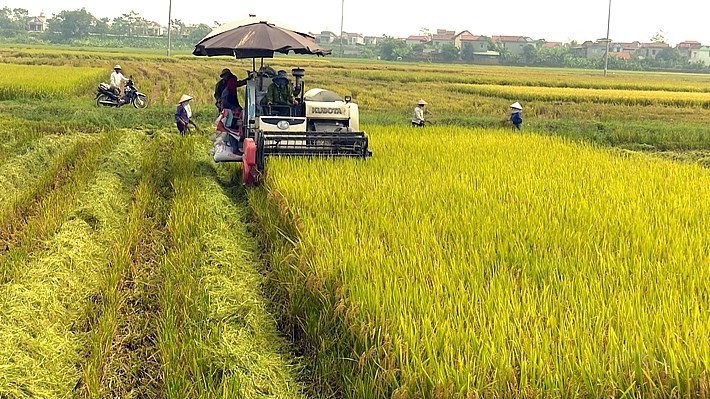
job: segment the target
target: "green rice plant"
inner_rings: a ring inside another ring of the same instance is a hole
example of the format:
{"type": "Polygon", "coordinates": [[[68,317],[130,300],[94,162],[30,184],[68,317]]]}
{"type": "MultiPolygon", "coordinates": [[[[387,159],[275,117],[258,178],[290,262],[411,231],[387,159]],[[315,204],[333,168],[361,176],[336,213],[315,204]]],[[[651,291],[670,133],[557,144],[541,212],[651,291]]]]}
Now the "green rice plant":
{"type": "Polygon", "coordinates": [[[123,138],[114,151],[104,158],[91,184],[84,192],[73,214],[46,244],[46,250],[35,253],[15,268],[18,272],[13,281],[0,285],[0,335],[0,395],[4,398],[73,397],[81,386],[81,367],[85,357],[88,332],[92,329],[103,300],[101,290],[103,279],[110,267],[107,249],[124,223],[131,198],[131,188],[135,185],[138,171],[135,166],[140,161],[142,140],[137,134],[123,138]]]}
{"type": "Polygon", "coordinates": [[[554,138],[489,130],[426,128],[425,134],[447,140],[422,140],[420,129],[370,129],[375,157],[368,160],[270,159],[267,189],[250,191],[250,204],[275,246],[270,263],[293,328],[309,337],[305,350],[324,386],[322,391],[335,390],[345,397],[450,398],[468,397],[505,398],[580,397],[701,397],[707,394],[710,322],[707,316],[710,275],[710,171],[699,166],[677,164],[627,152],[615,153],[554,138]]]}
{"type": "Polygon", "coordinates": [[[213,171],[201,165],[209,160],[204,141],[187,138],[175,142],[172,157],[174,200],[168,221],[170,249],[163,262],[163,283],[160,298],[162,313],[158,337],[166,398],[300,398],[300,387],[295,380],[296,370],[286,356],[285,347],[276,333],[275,322],[266,311],[266,303],[259,290],[263,282],[257,269],[254,254],[256,247],[245,227],[243,209],[233,202],[216,180],[213,171]]]}

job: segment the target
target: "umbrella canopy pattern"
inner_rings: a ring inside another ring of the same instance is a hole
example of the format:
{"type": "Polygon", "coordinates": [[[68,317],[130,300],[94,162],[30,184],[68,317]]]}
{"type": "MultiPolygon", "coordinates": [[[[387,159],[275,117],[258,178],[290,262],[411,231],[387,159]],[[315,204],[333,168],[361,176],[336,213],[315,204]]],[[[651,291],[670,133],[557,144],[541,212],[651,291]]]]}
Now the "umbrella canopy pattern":
{"type": "Polygon", "coordinates": [[[278,26],[272,23],[254,18],[231,22],[215,29],[196,45],[192,55],[201,56],[233,56],[237,58],[272,58],[275,52],[286,53],[293,52],[297,54],[312,54],[323,56],[330,54],[330,50],[320,48],[315,42],[313,36],[278,26]]]}

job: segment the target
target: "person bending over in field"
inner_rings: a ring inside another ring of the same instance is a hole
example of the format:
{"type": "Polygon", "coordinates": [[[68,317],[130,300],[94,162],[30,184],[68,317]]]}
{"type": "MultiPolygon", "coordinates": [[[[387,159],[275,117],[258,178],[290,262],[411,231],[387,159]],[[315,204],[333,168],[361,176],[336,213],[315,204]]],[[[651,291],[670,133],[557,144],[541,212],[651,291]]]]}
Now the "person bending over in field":
{"type": "Polygon", "coordinates": [[[522,107],[519,102],[516,102],[510,106],[511,110],[510,120],[515,128],[516,130],[521,130],[523,121],[522,112],[522,107]]]}
{"type": "Polygon", "coordinates": [[[414,109],[412,121],[411,122],[413,127],[425,127],[425,115],[424,117],[425,110],[425,106],[428,104],[423,99],[419,101],[414,109]]]}

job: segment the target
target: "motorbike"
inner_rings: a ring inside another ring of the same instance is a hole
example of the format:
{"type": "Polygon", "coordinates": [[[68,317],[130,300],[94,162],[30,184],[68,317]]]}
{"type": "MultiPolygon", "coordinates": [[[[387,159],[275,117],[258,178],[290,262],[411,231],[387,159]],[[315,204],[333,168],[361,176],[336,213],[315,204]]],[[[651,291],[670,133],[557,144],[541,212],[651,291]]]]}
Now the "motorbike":
{"type": "Polygon", "coordinates": [[[109,85],[105,83],[99,84],[96,95],[96,100],[97,106],[110,107],[120,107],[124,105],[131,104],[136,108],[142,109],[147,107],[148,103],[147,97],[144,93],[140,92],[134,84],[132,77],[126,82],[126,84],[123,97],[118,96],[109,85]]]}

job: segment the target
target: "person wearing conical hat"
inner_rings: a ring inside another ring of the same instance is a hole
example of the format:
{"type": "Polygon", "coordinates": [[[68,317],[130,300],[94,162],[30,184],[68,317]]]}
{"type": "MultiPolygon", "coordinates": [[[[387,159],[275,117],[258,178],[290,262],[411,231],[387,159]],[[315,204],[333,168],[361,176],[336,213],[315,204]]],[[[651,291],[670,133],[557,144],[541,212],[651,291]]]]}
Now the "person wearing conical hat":
{"type": "Polygon", "coordinates": [[[510,120],[515,128],[518,130],[521,130],[523,121],[522,112],[522,106],[518,101],[510,105],[511,111],[510,120]]]}
{"type": "Polygon", "coordinates": [[[417,104],[414,109],[412,121],[411,122],[414,127],[425,127],[425,109],[427,102],[422,99],[417,104]]]}
{"type": "Polygon", "coordinates": [[[189,103],[192,98],[191,96],[185,94],[180,98],[175,115],[176,125],[178,130],[180,134],[184,135],[189,133],[189,124],[196,125],[191,120],[192,113],[191,108],[189,103]]]}

